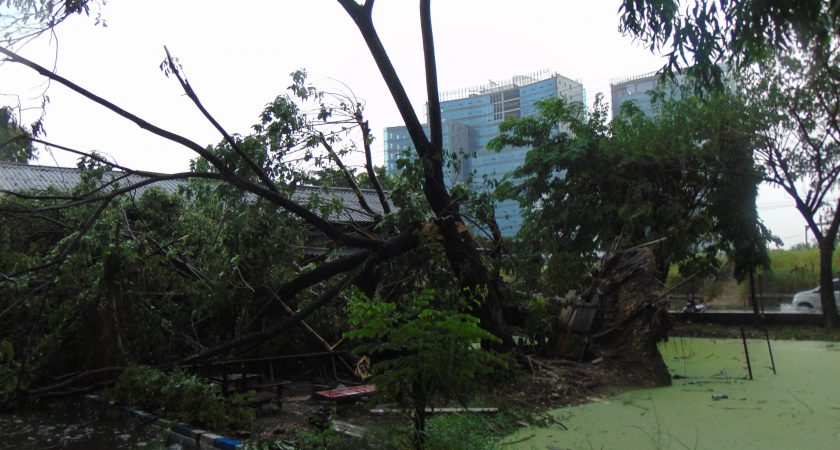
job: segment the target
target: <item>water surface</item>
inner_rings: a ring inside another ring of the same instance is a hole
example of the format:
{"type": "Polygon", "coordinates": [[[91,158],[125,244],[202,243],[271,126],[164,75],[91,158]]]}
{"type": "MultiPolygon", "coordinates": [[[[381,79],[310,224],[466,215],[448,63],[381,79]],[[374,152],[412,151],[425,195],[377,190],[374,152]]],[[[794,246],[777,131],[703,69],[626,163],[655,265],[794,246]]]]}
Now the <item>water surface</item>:
{"type": "Polygon", "coordinates": [[[96,405],[87,405],[80,401],[41,405],[12,413],[0,412],[0,450],[49,450],[53,449],[82,450],[120,450],[148,448],[155,435],[139,422],[96,405]]]}
{"type": "Polygon", "coordinates": [[[591,403],[577,407],[558,409],[551,413],[569,429],[556,426],[540,429],[525,429],[503,440],[501,449],[742,449],[840,449],[840,343],[805,341],[771,341],[778,372],[777,376],[772,373],[766,341],[748,340],[754,380],[746,380],[747,372],[742,341],[687,338],[674,338],[660,348],[674,378],[672,387],[637,390],[606,398],[597,398],[591,403]]]}

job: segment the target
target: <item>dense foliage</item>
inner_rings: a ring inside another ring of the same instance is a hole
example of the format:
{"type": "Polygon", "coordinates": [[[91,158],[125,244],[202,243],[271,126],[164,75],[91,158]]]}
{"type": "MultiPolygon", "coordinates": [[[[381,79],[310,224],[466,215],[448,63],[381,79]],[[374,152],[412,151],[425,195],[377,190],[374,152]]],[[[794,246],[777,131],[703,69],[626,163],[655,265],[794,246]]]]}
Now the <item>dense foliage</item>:
{"type": "Polygon", "coordinates": [[[208,427],[215,430],[229,430],[248,425],[255,417],[254,411],[247,406],[247,394],[238,394],[226,400],[218,391],[218,387],[201,381],[198,377],[178,370],[169,372],[165,372],[146,366],[133,366],[124,371],[118,379],[114,388],[105,392],[105,398],[118,404],[135,406],[166,418],[197,426],[208,427]]]}
{"type": "Polygon", "coordinates": [[[28,140],[29,134],[16,121],[13,115],[13,111],[8,107],[0,107],[0,161],[23,163],[27,162],[35,156],[35,152],[32,143],[28,140]]]}
{"type": "MultiPolygon", "coordinates": [[[[309,229],[265,201],[246,199],[241,193],[217,189],[216,183],[197,181],[184,186],[182,193],[167,194],[156,188],[148,189],[141,196],[115,199],[103,207],[92,205],[54,209],[33,215],[26,212],[35,206],[31,200],[3,197],[0,233],[0,271],[8,277],[0,286],[3,327],[0,338],[15,354],[2,363],[16,374],[15,383],[4,377],[3,386],[17,391],[41,385],[57,374],[101,367],[168,363],[264,326],[260,314],[275,301],[279,287],[305,269],[289,263],[303,260],[309,229]]],[[[317,343],[297,330],[286,334],[275,352],[317,350],[317,343]]],[[[74,192],[87,192],[109,177],[103,167],[87,164],[86,179],[74,192]]],[[[340,334],[331,317],[318,327],[326,337],[340,334]]],[[[297,299],[303,305],[315,294],[306,292],[297,299]]],[[[310,321],[315,325],[327,310],[310,321]]]]}
{"type": "Polygon", "coordinates": [[[537,116],[508,121],[501,126],[501,134],[491,145],[500,152],[509,146],[532,146],[525,163],[499,189],[503,198],[518,198],[526,216],[514,260],[521,266],[515,275],[527,285],[541,285],[551,293],[564,293],[566,289],[579,288],[599,255],[615,246],[633,246],[658,241],[659,278],[664,281],[671,263],[679,264],[685,272],[709,271],[718,264],[717,252],[724,251],[739,261],[740,275],[766,260],[763,230],[756,216],[755,201],[759,172],[752,160],[752,132],[744,118],[744,107],[737,97],[720,93],[702,99],[688,95],[671,98],[663,90],[657,94],[658,114],[649,118],[632,104],[624,104],[620,115],[607,124],[607,107],[599,100],[587,113],[580,104],[570,104],[561,99],[541,102],[537,116]]]}
{"type": "MultiPolygon", "coordinates": [[[[355,350],[361,354],[371,355],[375,358],[373,380],[384,397],[409,408],[413,411],[416,432],[425,432],[425,408],[436,405],[446,405],[448,401],[472,399],[486,377],[496,369],[504,367],[506,362],[492,353],[481,349],[478,345],[482,340],[499,340],[479,326],[477,318],[462,312],[473,308],[462,304],[463,298],[432,289],[425,289],[392,301],[358,295],[348,305],[350,324],[356,328],[344,335],[360,343],[355,350]]],[[[476,306],[482,299],[474,299],[476,306]]]]}
{"type": "Polygon", "coordinates": [[[706,85],[722,81],[723,69],[727,67],[739,76],[741,85],[748,95],[750,105],[763,138],[757,151],[765,167],[765,180],[782,188],[792,197],[818,243],[821,255],[820,270],[821,301],[827,326],[838,325],[832,290],[833,267],[831,258],[840,228],[840,201],[836,189],[840,168],[840,127],[837,120],[840,97],[837,87],[840,83],[840,9],[834,0],[789,1],[785,0],[759,1],[707,0],[688,2],[677,0],[625,0],[621,7],[623,31],[648,43],[652,52],[670,46],[670,72],[678,71],[680,65],[694,65],[693,70],[706,85]]]}
{"type": "Polygon", "coordinates": [[[724,77],[724,67],[744,66],[763,59],[774,52],[799,47],[815,47],[824,46],[837,36],[840,10],[834,0],[810,0],[802,1],[780,0],[623,0],[619,12],[622,31],[643,41],[653,51],[664,50],[669,58],[669,69],[675,72],[682,67],[694,65],[704,82],[714,81],[721,82],[724,77]]]}

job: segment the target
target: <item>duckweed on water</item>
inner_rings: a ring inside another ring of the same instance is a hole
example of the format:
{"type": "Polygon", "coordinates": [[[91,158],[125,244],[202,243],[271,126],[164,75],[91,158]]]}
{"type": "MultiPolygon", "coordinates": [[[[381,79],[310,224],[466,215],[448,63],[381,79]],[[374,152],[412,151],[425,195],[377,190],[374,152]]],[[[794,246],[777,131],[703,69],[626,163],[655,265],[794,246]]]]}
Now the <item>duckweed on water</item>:
{"type": "Polygon", "coordinates": [[[551,413],[569,428],[552,427],[517,432],[504,439],[500,448],[519,449],[571,448],[576,449],[795,449],[836,449],[840,440],[840,389],[836,388],[840,366],[837,344],[817,341],[771,341],[778,373],[772,373],[766,341],[748,340],[754,380],[745,380],[747,372],[741,340],[719,339],[674,338],[661,346],[663,356],[674,378],[672,387],[635,390],[577,407],[559,409],[551,413]]]}

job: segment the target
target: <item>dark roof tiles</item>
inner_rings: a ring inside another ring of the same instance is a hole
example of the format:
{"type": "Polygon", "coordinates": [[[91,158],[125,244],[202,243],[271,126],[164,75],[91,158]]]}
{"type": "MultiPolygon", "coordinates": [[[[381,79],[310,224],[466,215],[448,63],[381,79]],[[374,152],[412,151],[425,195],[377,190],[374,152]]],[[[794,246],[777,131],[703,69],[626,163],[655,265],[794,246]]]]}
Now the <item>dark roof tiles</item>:
{"type": "MultiPolygon", "coordinates": [[[[70,190],[81,181],[80,169],[74,168],[30,165],[4,162],[0,162],[0,191],[20,192],[43,191],[49,188],[54,188],[61,191],[70,190]]],[[[291,197],[298,203],[306,205],[315,194],[320,195],[323,201],[330,201],[330,197],[341,201],[343,209],[329,218],[333,222],[371,222],[372,216],[362,208],[353,189],[337,187],[298,186],[291,197]]],[[[132,192],[136,195],[142,194],[148,187],[157,186],[169,193],[173,193],[186,184],[186,180],[163,180],[139,188],[132,192]]],[[[362,190],[365,200],[374,212],[382,215],[384,211],[374,190],[362,190]]],[[[129,175],[117,181],[119,185],[141,182],[145,177],[138,175],[129,175]]],[[[117,179],[125,175],[123,172],[109,172],[110,179],[117,179]]]]}

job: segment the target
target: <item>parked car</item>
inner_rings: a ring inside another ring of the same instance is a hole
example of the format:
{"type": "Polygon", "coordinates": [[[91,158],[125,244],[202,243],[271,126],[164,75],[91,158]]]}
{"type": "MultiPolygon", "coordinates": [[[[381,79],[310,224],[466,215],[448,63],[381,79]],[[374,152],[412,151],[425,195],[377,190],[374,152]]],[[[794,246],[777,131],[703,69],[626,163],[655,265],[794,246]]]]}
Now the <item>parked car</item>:
{"type": "MultiPolygon", "coordinates": [[[[813,311],[821,311],[821,303],[820,299],[819,286],[810,290],[799,292],[794,295],[792,302],[793,308],[798,310],[813,311]]],[[[838,309],[840,309],[840,278],[834,278],[833,283],[834,295],[835,301],[838,305],[838,309]]]]}

